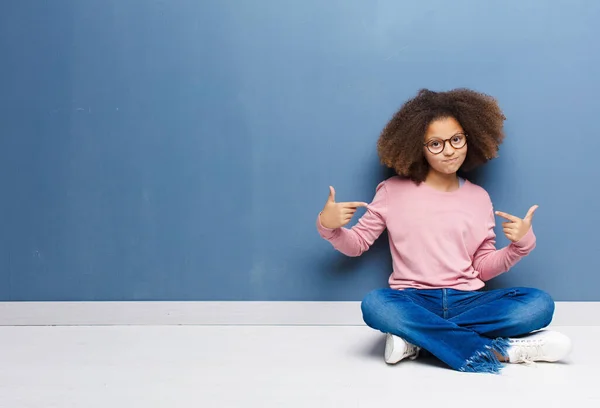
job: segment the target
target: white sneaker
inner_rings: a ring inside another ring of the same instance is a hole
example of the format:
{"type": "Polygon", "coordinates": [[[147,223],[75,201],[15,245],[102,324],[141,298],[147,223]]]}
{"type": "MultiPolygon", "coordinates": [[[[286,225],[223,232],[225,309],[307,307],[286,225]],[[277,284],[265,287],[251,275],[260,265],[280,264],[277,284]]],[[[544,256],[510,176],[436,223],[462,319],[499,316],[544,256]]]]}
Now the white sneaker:
{"type": "Polygon", "coordinates": [[[554,362],[562,359],[570,353],[572,348],[572,343],[570,339],[563,334],[552,331],[539,331],[525,337],[509,339],[510,345],[507,351],[510,363],[532,363],[536,361],[554,362]]]}
{"type": "Polygon", "coordinates": [[[386,336],[385,358],[385,362],[389,364],[394,364],[408,357],[412,360],[418,357],[419,352],[420,348],[407,342],[403,339],[397,336],[387,333],[386,336]]]}

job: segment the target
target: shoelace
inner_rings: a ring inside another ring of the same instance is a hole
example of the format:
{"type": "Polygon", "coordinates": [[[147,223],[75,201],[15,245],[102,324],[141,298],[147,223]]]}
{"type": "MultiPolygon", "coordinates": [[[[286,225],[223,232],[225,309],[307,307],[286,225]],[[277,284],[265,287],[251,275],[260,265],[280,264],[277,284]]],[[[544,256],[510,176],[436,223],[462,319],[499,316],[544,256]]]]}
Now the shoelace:
{"type": "Polygon", "coordinates": [[[417,358],[419,354],[420,350],[420,348],[411,344],[408,344],[408,347],[406,347],[403,357],[403,358],[408,357],[413,360],[417,358]]]}
{"type": "Polygon", "coordinates": [[[528,365],[535,365],[535,360],[543,355],[542,343],[538,342],[531,342],[526,340],[524,341],[513,341],[513,347],[515,347],[515,355],[518,362],[522,362],[528,365]]]}

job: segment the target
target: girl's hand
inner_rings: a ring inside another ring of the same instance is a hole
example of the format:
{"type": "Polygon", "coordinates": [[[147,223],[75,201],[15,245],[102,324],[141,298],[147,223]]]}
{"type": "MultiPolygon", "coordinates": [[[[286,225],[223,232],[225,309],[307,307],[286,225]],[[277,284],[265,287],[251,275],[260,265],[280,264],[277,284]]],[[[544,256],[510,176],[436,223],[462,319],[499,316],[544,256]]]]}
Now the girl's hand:
{"type": "Polygon", "coordinates": [[[538,205],[535,205],[530,208],[525,217],[526,218],[521,219],[517,217],[500,211],[496,211],[496,215],[500,216],[508,220],[508,222],[503,222],[502,224],[504,232],[507,238],[513,242],[517,242],[518,241],[525,236],[531,227],[534,213],[538,207],[538,205]]]}
{"type": "Polygon", "coordinates": [[[334,188],[330,186],[330,193],[325,205],[320,214],[320,222],[324,227],[332,229],[338,228],[348,224],[354,215],[358,207],[367,207],[368,204],[363,202],[345,202],[335,203],[335,192],[334,188]]]}

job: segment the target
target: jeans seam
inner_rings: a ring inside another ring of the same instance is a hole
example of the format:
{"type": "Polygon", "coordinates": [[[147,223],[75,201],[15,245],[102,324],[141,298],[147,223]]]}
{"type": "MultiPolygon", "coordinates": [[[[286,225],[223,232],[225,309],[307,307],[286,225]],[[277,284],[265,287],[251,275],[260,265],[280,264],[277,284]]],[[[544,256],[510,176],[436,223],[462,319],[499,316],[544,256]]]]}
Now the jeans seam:
{"type": "Polygon", "coordinates": [[[448,317],[448,309],[447,296],[447,292],[445,288],[443,289],[442,290],[442,297],[443,315],[444,319],[447,319],[448,317]]]}

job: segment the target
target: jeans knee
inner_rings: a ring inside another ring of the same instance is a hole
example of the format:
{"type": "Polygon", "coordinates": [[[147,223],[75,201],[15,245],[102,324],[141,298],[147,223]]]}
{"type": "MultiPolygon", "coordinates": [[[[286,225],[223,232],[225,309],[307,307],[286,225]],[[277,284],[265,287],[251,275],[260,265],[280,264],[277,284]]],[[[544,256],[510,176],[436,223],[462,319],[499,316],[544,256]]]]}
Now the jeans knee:
{"type": "Polygon", "coordinates": [[[374,323],[375,316],[382,308],[384,304],[384,294],[382,289],[378,289],[370,292],[365,295],[361,303],[361,310],[363,319],[368,326],[373,327],[374,323]]]}
{"type": "Polygon", "coordinates": [[[361,309],[364,322],[370,327],[385,332],[389,332],[391,327],[398,327],[405,319],[404,304],[406,300],[404,296],[397,291],[388,288],[374,290],[365,295],[361,303],[361,309]]]}
{"type": "Polygon", "coordinates": [[[555,310],[555,304],[554,300],[551,295],[546,292],[541,290],[537,290],[536,295],[532,301],[533,307],[537,312],[540,323],[543,327],[548,326],[551,322],[553,318],[555,310]]]}
{"type": "Polygon", "coordinates": [[[525,304],[521,312],[518,317],[522,324],[531,326],[530,330],[537,330],[545,327],[549,325],[553,319],[555,308],[555,303],[552,297],[547,292],[537,289],[528,289],[525,304]]]}

